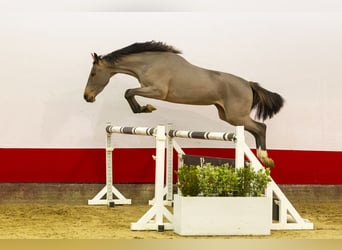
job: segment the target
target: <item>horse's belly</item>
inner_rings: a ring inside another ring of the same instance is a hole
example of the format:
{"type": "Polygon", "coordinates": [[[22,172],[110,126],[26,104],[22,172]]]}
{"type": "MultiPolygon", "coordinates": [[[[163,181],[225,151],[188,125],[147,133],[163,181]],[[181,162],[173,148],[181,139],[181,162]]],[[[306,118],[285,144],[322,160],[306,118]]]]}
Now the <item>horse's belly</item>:
{"type": "Polygon", "coordinates": [[[166,101],[183,104],[202,105],[210,105],[214,104],[215,100],[217,100],[217,97],[215,98],[198,90],[194,89],[191,91],[184,91],[180,93],[174,92],[169,92],[166,98],[166,101]]]}

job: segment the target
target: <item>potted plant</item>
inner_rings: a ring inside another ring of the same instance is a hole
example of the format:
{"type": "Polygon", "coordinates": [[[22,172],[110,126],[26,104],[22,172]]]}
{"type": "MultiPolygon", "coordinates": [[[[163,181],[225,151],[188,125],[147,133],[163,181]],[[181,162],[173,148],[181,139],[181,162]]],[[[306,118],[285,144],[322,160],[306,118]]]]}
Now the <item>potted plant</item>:
{"type": "Polygon", "coordinates": [[[265,195],[265,191],[269,182],[271,181],[269,169],[256,171],[249,165],[243,168],[235,168],[226,164],[219,166],[214,166],[209,163],[202,166],[189,166],[185,165],[181,166],[177,172],[179,193],[174,196],[174,218],[173,220],[175,232],[182,235],[261,235],[270,234],[270,228],[272,221],[272,203],[271,198],[265,195]]]}

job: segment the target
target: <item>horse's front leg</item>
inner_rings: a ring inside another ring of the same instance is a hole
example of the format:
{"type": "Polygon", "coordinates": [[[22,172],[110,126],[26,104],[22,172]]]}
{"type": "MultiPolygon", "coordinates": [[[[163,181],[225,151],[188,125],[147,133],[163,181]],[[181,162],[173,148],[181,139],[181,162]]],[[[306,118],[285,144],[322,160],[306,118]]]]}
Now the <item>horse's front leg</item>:
{"type": "Polygon", "coordinates": [[[134,114],[135,113],[149,113],[157,109],[153,106],[149,104],[142,106],[136,101],[135,97],[136,95],[150,98],[154,98],[159,99],[158,91],[154,91],[150,88],[146,87],[145,88],[127,89],[125,93],[125,97],[129,104],[134,114]]]}

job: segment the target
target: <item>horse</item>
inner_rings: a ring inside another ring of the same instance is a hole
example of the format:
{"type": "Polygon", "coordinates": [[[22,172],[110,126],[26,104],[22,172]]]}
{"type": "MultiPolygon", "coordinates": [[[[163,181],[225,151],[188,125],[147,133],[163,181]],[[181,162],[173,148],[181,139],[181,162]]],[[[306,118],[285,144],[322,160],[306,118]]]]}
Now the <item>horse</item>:
{"type": "Polygon", "coordinates": [[[234,126],[242,126],[255,137],[257,156],[266,167],[274,167],[274,161],[268,155],[266,147],[266,123],[251,119],[250,114],[254,108],[256,119],[263,121],[268,118],[272,118],[282,108],[284,101],[283,97],[262,87],[258,83],[249,81],[232,74],[199,67],[190,63],[180,55],[181,51],[162,42],[148,41],[149,42],[134,43],[128,46],[105,55],[98,55],[92,52],[93,64],[84,92],[84,99],[88,102],[95,102],[97,96],[106,86],[113,75],[121,73],[135,77],[141,85],[137,88],[127,89],[124,96],[133,112],[134,113],[148,113],[157,109],[149,104],[142,106],[136,101],[135,96],[157,99],[174,103],[196,105],[215,105],[220,119],[234,126]]]}

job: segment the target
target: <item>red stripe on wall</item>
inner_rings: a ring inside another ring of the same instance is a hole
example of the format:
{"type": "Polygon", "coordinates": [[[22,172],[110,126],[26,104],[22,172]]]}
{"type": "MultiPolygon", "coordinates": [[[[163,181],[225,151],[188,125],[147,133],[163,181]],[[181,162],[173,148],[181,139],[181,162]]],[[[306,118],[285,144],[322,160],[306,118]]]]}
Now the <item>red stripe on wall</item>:
{"type": "Polygon", "coordinates": [[[104,149],[0,149],[0,181],[3,182],[102,182],[105,178],[105,156],[104,149]]]}
{"type": "MultiPolygon", "coordinates": [[[[20,149],[6,148],[0,150],[0,182],[57,182],[80,183],[84,182],[88,183],[105,182],[105,149],[20,149]]],[[[339,165],[339,162],[342,157],[342,152],[322,151],[273,150],[269,150],[269,155],[275,160],[276,166],[271,172],[273,178],[279,184],[342,184],[342,169],[339,165]]],[[[120,149],[115,149],[113,154],[114,182],[125,183],[154,183],[154,172],[155,163],[152,157],[155,153],[155,149],[151,148],[122,148],[120,149]]],[[[184,150],[187,154],[219,157],[234,158],[234,149],[196,148],[185,148],[184,150]]],[[[175,165],[177,162],[176,157],[174,159],[175,165]]]]}
{"type": "Polygon", "coordinates": [[[342,169],[340,165],[340,161],[342,158],[342,152],[332,151],[314,151],[280,150],[269,150],[269,155],[274,159],[276,166],[275,168],[271,170],[272,176],[276,183],[281,184],[342,184],[342,169]]]}

